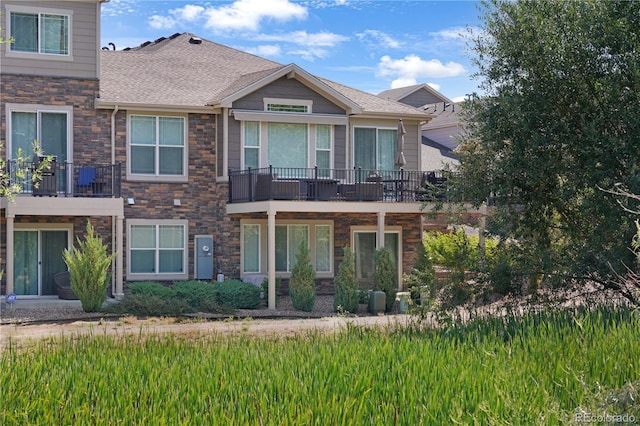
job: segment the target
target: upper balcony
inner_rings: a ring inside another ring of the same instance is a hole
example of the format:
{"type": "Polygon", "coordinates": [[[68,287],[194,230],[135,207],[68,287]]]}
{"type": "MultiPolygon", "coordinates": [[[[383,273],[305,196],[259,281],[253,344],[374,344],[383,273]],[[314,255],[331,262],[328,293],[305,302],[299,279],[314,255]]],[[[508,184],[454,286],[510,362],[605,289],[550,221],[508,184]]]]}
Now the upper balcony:
{"type": "Polygon", "coordinates": [[[54,197],[109,198],[121,198],[121,164],[109,165],[89,164],[59,163],[54,160],[50,162],[49,167],[43,169],[39,180],[34,183],[33,176],[33,171],[37,169],[40,161],[36,158],[34,162],[18,162],[14,160],[8,161],[7,168],[10,184],[16,191],[18,195],[27,194],[37,197],[47,196],[54,197]]]}
{"type": "Polygon", "coordinates": [[[388,170],[348,169],[294,168],[267,167],[267,168],[229,171],[229,203],[246,203],[270,200],[338,201],[406,203],[445,201],[448,193],[447,182],[443,171],[428,171],[388,170]]]}

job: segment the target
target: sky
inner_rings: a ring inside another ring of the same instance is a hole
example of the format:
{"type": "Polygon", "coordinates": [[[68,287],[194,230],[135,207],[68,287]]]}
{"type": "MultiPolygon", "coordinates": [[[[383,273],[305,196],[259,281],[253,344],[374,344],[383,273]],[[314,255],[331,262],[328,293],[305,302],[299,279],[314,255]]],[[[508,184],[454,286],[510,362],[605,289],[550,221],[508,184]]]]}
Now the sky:
{"type": "Polygon", "coordinates": [[[284,64],[294,63],[312,74],[374,94],[393,88],[426,83],[450,99],[459,102],[473,92],[480,92],[478,81],[471,78],[474,72],[468,40],[469,30],[479,32],[479,2],[454,0],[427,1],[375,0],[251,0],[205,1],[112,0],[102,5],[101,45],[113,43],[118,50],[177,33],[185,32],[284,64]]]}

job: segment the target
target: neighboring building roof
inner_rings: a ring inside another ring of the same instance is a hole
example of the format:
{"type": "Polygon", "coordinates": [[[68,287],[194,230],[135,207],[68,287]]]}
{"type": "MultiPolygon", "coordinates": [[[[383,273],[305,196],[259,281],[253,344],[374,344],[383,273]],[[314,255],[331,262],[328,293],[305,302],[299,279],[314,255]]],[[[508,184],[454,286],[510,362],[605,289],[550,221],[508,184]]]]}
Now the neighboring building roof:
{"type": "Polygon", "coordinates": [[[437,102],[444,102],[451,103],[452,101],[436,90],[427,84],[418,84],[415,85],[392,89],[381,92],[378,96],[387,99],[407,104],[417,108],[425,105],[426,104],[437,102]]]}
{"type": "Polygon", "coordinates": [[[209,105],[227,104],[253,85],[266,84],[283,73],[292,72],[312,85],[315,89],[342,104],[349,106],[349,110],[359,114],[388,115],[429,119],[429,114],[422,110],[336,83],[310,74],[293,64],[285,65],[203,39],[188,33],[184,33],[160,38],[137,47],[119,51],[101,50],[100,91],[100,104],[105,105],[119,105],[163,106],[203,108],[209,105]]]}
{"type": "Polygon", "coordinates": [[[459,123],[459,113],[463,107],[463,102],[455,103],[450,103],[442,102],[440,103],[436,103],[423,106],[423,110],[435,116],[430,122],[423,126],[423,130],[433,129],[447,127],[458,127],[459,123]]]}
{"type": "Polygon", "coordinates": [[[422,140],[421,155],[422,153],[422,169],[426,171],[442,170],[447,165],[454,170],[459,163],[459,159],[453,150],[430,139],[424,136],[423,135],[422,140]]]}

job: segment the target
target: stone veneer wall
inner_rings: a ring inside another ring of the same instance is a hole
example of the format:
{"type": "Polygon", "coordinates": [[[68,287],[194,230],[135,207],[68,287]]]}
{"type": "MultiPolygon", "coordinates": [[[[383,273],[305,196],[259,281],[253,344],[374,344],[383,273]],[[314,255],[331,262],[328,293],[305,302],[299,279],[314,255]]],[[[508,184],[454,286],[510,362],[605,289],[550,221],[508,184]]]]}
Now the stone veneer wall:
{"type": "MultiPolygon", "coordinates": [[[[288,212],[277,214],[277,221],[295,220],[332,220],[334,224],[334,273],[336,273],[343,256],[343,248],[351,243],[351,226],[360,226],[377,227],[377,215],[360,213],[354,214],[324,212],[312,213],[298,213],[288,212]]],[[[402,264],[403,272],[408,273],[413,266],[416,247],[422,237],[421,214],[387,214],[385,218],[386,226],[402,226],[402,264]]],[[[241,218],[248,219],[266,219],[266,214],[255,213],[244,215],[237,215],[228,223],[229,227],[224,233],[234,239],[229,239],[225,253],[231,257],[223,260],[227,264],[232,268],[226,271],[227,277],[236,278],[240,276],[240,232],[239,227],[241,218]]],[[[316,279],[317,294],[334,294],[334,289],[333,279],[316,279]]],[[[288,294],[288,280],[283,279],[281,289],[281,294],[288,294]]]]}
{"type": "MultiPolygon", "coordinates": [[[[190,280],[194,275],[194,235],[214,235],[214,241],[220,241],[219,232],[225,220],[223,195],[218,194],[215,173],[215,136],[216,122],[215,115],[203,114],[188,114],[188,183],[156,182],[152,180],[143,182],[126,180],[127,132],[127,111],[120,110],[116,115],[116,161],[123,164],[122,196],[125,200],[124,250],[127,246],[127,219],[161,219],[188,220],[188,272],[190,280]],[[130,205],[125,201],[132,197],[136,204],[130,205]],[[174,200],[180,200],[180,206],[174,206],[174,200]]],[[[124,258],[124,278],[126,282],[127,265],[124,258]]],[[[105,111],[101,113],[110,118],[113,111],[105,111]]]]}

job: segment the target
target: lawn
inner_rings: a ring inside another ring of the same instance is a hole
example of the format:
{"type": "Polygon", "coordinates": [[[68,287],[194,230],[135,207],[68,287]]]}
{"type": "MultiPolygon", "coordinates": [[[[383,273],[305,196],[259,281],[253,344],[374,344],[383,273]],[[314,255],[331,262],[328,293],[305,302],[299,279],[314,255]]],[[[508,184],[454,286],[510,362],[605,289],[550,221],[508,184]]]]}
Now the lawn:
{"type": "Polygon", "coordinates": [[[169,335],[69,336],[41,341],[26,350],[9,346],[0,356],[0,425],[84,424],[136,424],[173,425],[218,424],[232,425],[341,424],[365,425],[472,424],[555,424],[608,419],[618,424],[637,419],[640,347],[640,321],[634,311],[622,308],[603,308],[593,311],[542,313],[502,319],[488,319],[436,329],[423,326],[418,320],[409,327],[364,328],[352,325],[334,335],[312,332],[294,337],[266,337],[207,335],[169,335]]]}

